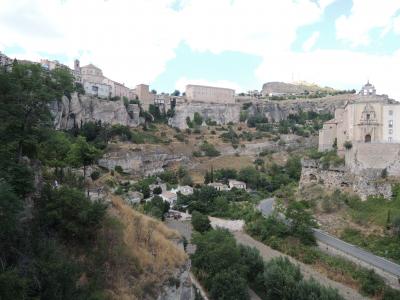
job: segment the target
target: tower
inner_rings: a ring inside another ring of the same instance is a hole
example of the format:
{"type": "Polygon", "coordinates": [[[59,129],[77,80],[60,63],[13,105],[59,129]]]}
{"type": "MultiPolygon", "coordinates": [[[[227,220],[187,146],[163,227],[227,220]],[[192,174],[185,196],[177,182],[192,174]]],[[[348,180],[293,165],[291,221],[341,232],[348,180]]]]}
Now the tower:
{"type": "Polygon", "coordinates": [[[80,70],[80,61],[77,59],[75,59],[74,62],[74,68],[75,72],[79,72],[80,70]]]}

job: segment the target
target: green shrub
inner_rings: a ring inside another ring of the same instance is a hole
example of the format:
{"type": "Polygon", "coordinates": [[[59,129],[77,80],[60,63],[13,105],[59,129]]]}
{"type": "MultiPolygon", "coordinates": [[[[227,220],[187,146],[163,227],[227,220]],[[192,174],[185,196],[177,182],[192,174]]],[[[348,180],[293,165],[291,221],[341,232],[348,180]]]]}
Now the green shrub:
{"type": "Polygon", "coordinates": [[[204,215],[197,211],[193,211],[192,214],[192,218],[191,223],[193,227],[193,229],[201,233],[202,233],[211,229],[210,221],[209,220],[207,215],[204,215]]]}
{"type": "Polygon", "coordinates": [[[90,176],[93,181],[97,180],[100,176],[101,175],[99,171],[96,170],[92,172],[90,176]]]}
{"type": "Polygon", "coordinates": [[[122,167],[118,165],[117,164],[114,168],[115,171],[121,174],[125,173],[124,172],[122,167]]]}

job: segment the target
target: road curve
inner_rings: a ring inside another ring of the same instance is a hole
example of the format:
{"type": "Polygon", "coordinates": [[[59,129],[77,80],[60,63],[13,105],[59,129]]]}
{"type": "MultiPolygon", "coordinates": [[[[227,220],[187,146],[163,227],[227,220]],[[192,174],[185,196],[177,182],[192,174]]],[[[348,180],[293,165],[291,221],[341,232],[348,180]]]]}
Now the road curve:
{"type": "MultiPolygon", "coordinates": [[[[380,269],[390,274],[400,278],[400,265],[388,260],[384,258],[371,253],[356,246],[348,243],[333,236],[321,230],[317,229],[313,229],[315,238],[319,241],[328,245],[336,249],[354,257],[372,266],[380,269]]],[[[264,217],[268,217],[272,213],[275,199],[273,198],[269,198],[261,201],[257,207],[260,210],[264,217]]]]}

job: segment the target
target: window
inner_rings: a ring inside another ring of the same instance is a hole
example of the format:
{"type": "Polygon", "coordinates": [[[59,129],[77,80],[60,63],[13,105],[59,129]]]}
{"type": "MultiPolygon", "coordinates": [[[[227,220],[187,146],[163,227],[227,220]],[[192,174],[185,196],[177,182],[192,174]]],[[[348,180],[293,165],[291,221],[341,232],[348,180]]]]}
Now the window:
{"type": "Polygon", "coordinates": [[[392,142],[392,137],[388,137],[388,142],[392,142]]]}
{"type": "Polygon", "coordinates": [[[389,134],[393,134],[393,129],[389,129],[389,134]]]}
{"type": "Polygon", "coordinates": [[[389,110],[389,115],[392,116],[393,114],[393,110],[389,110]]]}
{"type": "Polygon", "coordinates": [[[367,114],[366,117],[367,120],[370,120],[370,114],[367,114]]]}
{"type": "Polygon", "coordinates": [[[389,128],[393,128],[393,120],[389,120],[389,128]]]}

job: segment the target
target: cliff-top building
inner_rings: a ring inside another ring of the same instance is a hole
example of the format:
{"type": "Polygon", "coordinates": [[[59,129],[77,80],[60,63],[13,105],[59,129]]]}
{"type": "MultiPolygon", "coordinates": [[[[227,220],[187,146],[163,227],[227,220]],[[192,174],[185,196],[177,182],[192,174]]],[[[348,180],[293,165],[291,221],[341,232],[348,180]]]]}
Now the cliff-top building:
{"type": "Polygon", "coordinates": [[[319,151],[333,150],[336,146],[338,154],[342,156],[346,156],[346,165],[354,169],[386,169],[391,170],[394,175],[400,175],[400,167],[396,166],[395,162],[399,162],[400,144],[400,103],[390,99],[384,95],[377,95],[375,87],[368,82],[362,88],[359,94],[352,100],[347,102],[344,107],[336,108],[334,119],[325,122],[319,133],[319,151]]]}
{"type": "Polygon", "coordinates": [[[235,90],[226,88],[215,87],[198,85],[187,85],[185,93],[186,95],[186,99],[190,102],[202,102],[213,103],[234,104],[235,102],[235,90]]]}

